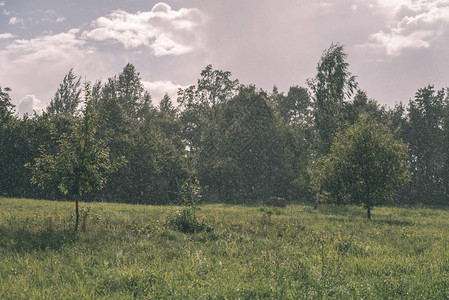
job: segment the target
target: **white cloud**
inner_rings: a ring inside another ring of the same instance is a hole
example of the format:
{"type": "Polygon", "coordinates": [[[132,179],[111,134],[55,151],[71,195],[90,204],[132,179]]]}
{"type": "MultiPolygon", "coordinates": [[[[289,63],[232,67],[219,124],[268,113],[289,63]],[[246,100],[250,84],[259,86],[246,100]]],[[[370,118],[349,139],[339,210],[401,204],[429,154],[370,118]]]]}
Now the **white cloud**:
{"type": "Polygon", "coordinates": [[[198,28],[204,21],[204,15],[199,9],[193,8],[182,8],[179,10],[172,10],[170,6],[164,3],[157,3],[150,12],[138,12],[135,14],[129,13],[122,10],[117,10],[105,17],[101,17],[92,23],[94,29],[83,33],[83,38],[104,41],[112,40],[121,43],[126,48],[135,48],[143,46],[150,48],[155,56],[178,55],[188,53],[200,48],[202,43],[198,28]]]}
{"type": "Polygon", "coordinates": [[[10,15],[10,11],[9,11],[5,9],[4,8],[3,13],[6,17],[7,16],[10,15]]]}
{"type": "MultiPolygon", "coordinates": [[[[50,35],[41,36],[30,39],[5,40],[1,42],[6,45],[0,47],[0,78],[5,82],[4,84],[12,88],[11,97],[17,106],[20,100],[27,95],[36,95],[36,97],[44,102],[48,102],[63,77],[71,67],[75,67],[77,70],[89,68],[96,69],[101,69],[100,65],[99,55],[89,54],[84,41],[79,38],[77,33],[76,29],[66,32],[50,35]]],[[[29,98],[28,99],[25,103],[29,103],[29,98]]],[[[23,108],[23,112],[27,109],[23,108]]]]}
{"type": "Polygon", "coordinates": [[[0,3],[0,7],[5,5],[5,2],[3,1],[1,2],[0,3]]]}
{"type": "Polygon", "coordinates": [[[64,17],[58,17],[56,20],[57,23],[60,23],[65,21],[67,19],[64,17]]]}
{"type": "Polygon", "coordinates": [[[156,13],[159,12],[167,13],[168,12],[171,10],[171,7],[165,3],[161,2],[159,2],[152,8],[152,12],[156,13]]]}
{"type": "Polygon", "coordinates": [[[36,112],[37,113],[41,113],[43,111],[44,107],[42,107],[42,101],[38,99],[37,99],[35,95],[27,95],[21,99],[19,104],[18,107],[18,115],[22,115],[26,113],[32,115],[35,110],[36,112]]]}
{"type": "Polygon", "coordinates": [[[179,88],[185,88],[185,86],[180,85],[172,83],[171,81],[155,81],[151,82],[147,81],[142,81],[143,84],[145,89],[149,91],[152,97],[153,103],[153,104],[158,105],[160,101],[164,96],[167,93],[174,103],[176,103],[177,96],[177,92],[179,88]]]}
{"type": "Polygon", "coordinates": [[[386,51],[387,55],[394,56],[400,55],[403,50],[409,48],[426,48],[430,47],[430,42],[426,40],[432,36],[432,32],[428,31],[415,31],[408,35],[404,35],[398,34],[394,32],[386,33],[381,31],[372,35],[371,34],[371,39],[376,42],[380,43],[380,45],[384,47],[386,51]]]}
{"type": "Polygon", "coordinates": [[[22,18],[12,17],[11,17],[9,21],[9,24],[13,25],[18,24],[23,24],[23,20],[22,18]]]}
{"type": "Polygon", "coordinates": [[[0,52],[2,54],[8,57],[13,61],[25,63],[39,60],[45,62],[57,62],[66,59],[73,59],[77,57],[81,58],[83,54],[82,47],[86,42],[77,38],[78,29],[73,29],[65,33],[61,33],[53,35],[47,35],[28,40],[16,40],[5,47],[5,50],[0,52]]]}
{"type": "Polygon", "coordinates": [[[449,32],[449,0],[437,0],[433,1],[417,0],[398,0],[394,1],[386,0],[377,0],[369,6],[386,16],[387,24],[386,29],[370,35],[370,39],[374,44],[373,45],[383,47],[388,55],[397,56],[401,54],[404,50],[412,48],[427,48],[431,47],[433,42],[444,35],[449,32]]]}
{"type": "Polygon", "coordinates": [[[2,33],[4,34],[0,34],[0,40],[5,39],[11,39],[16,37],[16,35],[9,33],[2,33]]]}

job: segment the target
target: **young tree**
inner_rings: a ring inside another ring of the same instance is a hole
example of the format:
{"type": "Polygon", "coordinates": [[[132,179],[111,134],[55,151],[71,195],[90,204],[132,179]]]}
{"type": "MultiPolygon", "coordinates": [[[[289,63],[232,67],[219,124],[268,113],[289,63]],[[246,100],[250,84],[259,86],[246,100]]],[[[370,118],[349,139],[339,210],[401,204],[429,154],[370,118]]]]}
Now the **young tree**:
{"type": "Polygon", "coordinates": [[[320,200],[339,204],[346,203],[353,203],[362,204],[367,210],[367,216],[370,220],[372,207],[392,200],[396,191],[407,184],[410,179],[407,162],[408,158],[408,152],[407,145],[400,141],[394,139],[392,134],[370,117],[366,117],[344,131],[338,134],[331,146],[330,153],[322,157],[309,172],[311,179],[311,189],[320,200]]]}
{"type": "MultiPolygon", "coordinates": [[[[43,146],[40,150],[41,156],[35,159],[34,165],[29,164],[27,165],[32,171],[32,175],[31,182],[44,189],[56,186],[62,193],[75,197],[76,211],[76,218],[75,231],[77,231],[79,222],[78,197],[94,190],[102,189],[106,181],[106,174],[116,171],[119,166],[124,162],[124,157],[116,161],[111,161],[109,157],[109,151],[104,142],[95,137],[96,128],[90,86],[87,82],[85,85],[86,103],[82,117],[74,123],[74,127],[71,134],[64,133],[57,139],[58,145],[57,153],[53,154],[47,153],[43,146]]],[[[52,135],[56,136],[57,134],[54,130],[52,135]]]]}

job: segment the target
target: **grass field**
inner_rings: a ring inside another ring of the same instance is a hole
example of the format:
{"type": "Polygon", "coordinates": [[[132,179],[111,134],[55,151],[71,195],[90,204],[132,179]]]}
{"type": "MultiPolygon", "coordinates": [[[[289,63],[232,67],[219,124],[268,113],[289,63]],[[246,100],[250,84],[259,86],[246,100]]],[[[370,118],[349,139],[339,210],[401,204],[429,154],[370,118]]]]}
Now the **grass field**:
{"type": "Polygon", "coordinates": [[[373,220],[367,222],[364,209],[352,206],[341,207],[323,206],[316,211],[308,205],[291,205],[284,209],[246,206],[211,205],[200,206],[197,215],[212,227],[214,231],[186,234],[169,229],[166,225],[167,217],[180,208],[98,203],[81,203],[81,225],[79,234],[74,235],[74,203],[0,198],[0,299],[63,299],[67,298],[142,299],[260,299],[347,298],[398,299],[449,299],[449,211],[445,209],[380,207],[373,210],[373,220]]]}

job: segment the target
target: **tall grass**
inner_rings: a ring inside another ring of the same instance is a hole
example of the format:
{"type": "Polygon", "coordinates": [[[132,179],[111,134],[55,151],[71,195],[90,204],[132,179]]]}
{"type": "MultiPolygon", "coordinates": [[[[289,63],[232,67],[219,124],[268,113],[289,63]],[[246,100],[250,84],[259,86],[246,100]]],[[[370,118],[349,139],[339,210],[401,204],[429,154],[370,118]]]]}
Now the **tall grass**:
{"type": "Polygon", "coordinates": [[[68,298],[173,299],[255,299],[259,298],[286,299],[310,298],[443,299],[449,297],[449,235],[449,213],[446,209],[377,207],[373,212],[373,221],[367,221],[361,208],[351,206],[343,207],[323,206],[317,211],[307,205],[293,205],[283,209],[273,208],[218,205],[201,205],[195,215],[214,230],[186,234],[170,229],[166,220],[179,208],[97,203],[81,204],[81,231],[75,235],[73,229],[73,203],[0,198],[0,298],[28,299],[33,298],[60,299],[68,298]]]}

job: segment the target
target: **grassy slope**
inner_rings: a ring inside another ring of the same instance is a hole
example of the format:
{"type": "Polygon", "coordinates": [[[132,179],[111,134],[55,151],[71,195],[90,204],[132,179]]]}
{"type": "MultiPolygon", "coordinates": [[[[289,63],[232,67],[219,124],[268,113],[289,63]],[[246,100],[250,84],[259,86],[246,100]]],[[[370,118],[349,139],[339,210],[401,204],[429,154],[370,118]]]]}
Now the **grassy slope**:
{"type": "Polygon", "coordinates": [[[330,298],[449,298],[449,234],[449,211],[440,209],[394,208],[375,208],[371,222],[365,220],[365,211],[356,207],[322,207],[316,212],[310,206],[293,205],[283,209],[271,209],[256,207],[213,205],[201,206],[198,215],[214,227],[214,232],[188,235],[172,231],[164,226],[167,215],[175,211],[177,207],[155,207],[104,203],[81,204],[81,208],[91,207],[87,215],[84,230],[75,237],[73,233],[73,203],[0,198],[0,298],[169,298],[173,299],[258,298],[290,299],[323,297],[330,298]]]}

